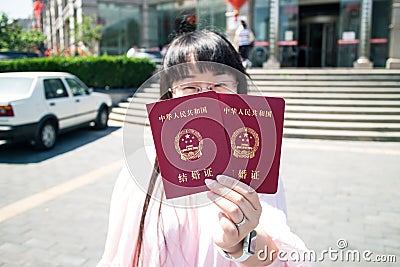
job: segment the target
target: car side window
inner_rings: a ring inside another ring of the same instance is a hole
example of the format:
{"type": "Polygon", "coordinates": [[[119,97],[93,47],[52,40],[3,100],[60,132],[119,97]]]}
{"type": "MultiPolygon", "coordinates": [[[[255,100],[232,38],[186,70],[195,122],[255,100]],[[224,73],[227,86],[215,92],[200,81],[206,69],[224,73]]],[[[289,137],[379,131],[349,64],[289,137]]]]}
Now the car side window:
{"type": "Polygon", "coordinates": [[[66,80],[70,88],[73,95],[73,96],[77,96],[88,95],[88,93],[87,88],[86,88],[83,86],[76,80],[72,78],[66,78],[66,80]]]}
{"type": "Polygon", "coordinates": [[[45,94],[46,99],[51,99],[55,98],[68,97],[68,94],[66,89],[61,79],[53,78],[55,79],[45,79],[43,82],[44,86],[45,94]]]}

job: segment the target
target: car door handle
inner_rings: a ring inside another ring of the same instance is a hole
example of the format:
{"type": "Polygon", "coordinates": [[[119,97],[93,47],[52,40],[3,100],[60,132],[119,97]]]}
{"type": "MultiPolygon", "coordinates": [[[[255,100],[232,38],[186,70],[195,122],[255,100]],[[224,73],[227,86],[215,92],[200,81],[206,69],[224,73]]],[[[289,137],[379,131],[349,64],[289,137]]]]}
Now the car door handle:
{"type": "Polygon", "coordinates": [[[80,102],[80,100],[78,99],[76,99],[75,102],[80,102]]]}
{"type": "Polygon", "coordinates": [[[52,102],[48,104],[51,106],[55,106],[55,104],[56,103],[52,102]]]}

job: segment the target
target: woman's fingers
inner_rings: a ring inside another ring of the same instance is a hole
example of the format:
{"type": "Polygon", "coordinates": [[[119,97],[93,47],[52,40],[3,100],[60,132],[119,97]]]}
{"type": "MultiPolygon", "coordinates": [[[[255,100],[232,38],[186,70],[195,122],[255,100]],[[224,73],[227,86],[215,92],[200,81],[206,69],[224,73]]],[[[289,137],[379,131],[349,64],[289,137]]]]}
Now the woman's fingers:
{"type": "Polygon", "coordinates": [[[226,250],[230,248],[239,243],[242,239],[239,235],[239,232],[234,223],[222,212],[219,213],[219,218],[220,228],[216,228],[214,231],[214,236],[213,234],[214,241],[217,245],[226,250]]]}
{"type": "Polygon", "coordinates": [[[208,198],[214,202],[222,211],[222,216],[220,216],[220,229],[216,235],[214,235],[214,241],[219,246],[226,249],[231,249],[235,246],[251,231],[258,225],[262,210],[257,193],[247,185],[233,178],[225,176],[217,176],[217,180],[205,179],[205,183],[210,190],[207,194],[208,198]]]}
{"type": "Polygon", "coordinates": [[[261,212],[261,208],[259,209],[255,209],[254,206],[257,206],[257,202],[259,204],[257,193],[254,192],[250,193],[247,199],[243,194],[246,194],[247,189],[247,185],[241,183],[240,185],[236,184],[230,184],[231,189],[225,185],[215,181],[206,179],[206,183],[209,188],[211,192],[208,196],[215,204],[219,206],[224,213],[237,225],[245,220],[244,224],[246,224],[245,229],[257,226],[261,212]],[[253,199],[254,205],[253,205],[248,198],[253,199]],[[239,185],[240,189],[237,188],[239,185]]]}
{"type": "Polygon", "coordinates": [[[225,186],[226,187],[235,191],[241,195],[246,199],[248,200],[255,210],[261,210],[261,206],[258,195],[253,188],[246,184],[238,180],[228,176],[222,175],[218,175],[217,178],[218,183],[225,186]]]}
{"type": "Polygon", "coordinates": [[[236,229],[236,224],[237,224],[242,221],[243,217],[243,216],[250,217],[250,216],[247,211],[247,216],[245,215],[245,211],[241,209],[238,205],[235,204],[231,201],[225,198],[220,196],[220,195],[213,192],[209,192],[207,195],[209,198],[211,200],[221,209],[232,222],[236,229]]]}

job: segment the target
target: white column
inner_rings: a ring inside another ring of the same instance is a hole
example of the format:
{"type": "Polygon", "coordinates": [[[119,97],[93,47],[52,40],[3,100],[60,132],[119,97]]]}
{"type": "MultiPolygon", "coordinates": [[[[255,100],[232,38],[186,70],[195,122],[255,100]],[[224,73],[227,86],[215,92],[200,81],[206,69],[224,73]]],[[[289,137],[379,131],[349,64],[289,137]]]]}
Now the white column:
{"type": "Polygon", "coordinates": [[[55,10],[56,6],[56,0],[52,0],[50,3],[50,7],[51,23],[51,29],[52,41],[51,48],[53,51],[54,53],[57,49],[58,41],[57,36],[56,17],[55,18],[56,14],[55,10]]]}
{"type": "Polygon", "coordinates": [[[399,47],[400,41],[400,0],[393,0],[392,7],[392,12],[391,25],[389,26],[390,30],[389,53],[389,58],[386,63],[386,68],[391,69],[400,69],[400,51],[399,47]]]}
{"type": "Polygon", "coordinates": [[[265,68],[280,68],[279,55],[278,39],[279,35],[279,0],[270,0],[270,23],[269,28],[270,26],[269,33],[269,56],[268,61],[263,64],[264,69],[265,68]]]}
{"type": "Polygon", "coordinates": [[[150,29],[149,24],[149,12],[148,1],[146,0],[142,0],[142,4],[141,11],[142,19],[141,38],[141,45],[142,47],[146,47],[148,48],[150,44],[149,43],[149,33],[150,29]]]}
{"type": "Polygon", "coordinates": [[[358,47],[359,57],[355,63],[354,61],[354,68],[373,68],[373,63],[369,60],[370,54],[370,44],[371,32],[372,10],[372,0],[362,0],[361,13],[361,19],[359,45],[358,47]]]}
{"type": "Polygon", "coordinates": [[[60,50],[62,51],[66,48],[64,38],[64,23],[63,16],[62,1],[60,0],[55,0],[57,1],[57,5],[56,7],[58,10],[58,16],[56,19],[56,25],[59,32],[59,40],[60,50]]]}
{"type": "Polygon", "coordinates": [[[45,15],[44,28],[44,32],[46,36],[46,46],[47,48],[51,48],[52,46],[52,28],[51,17],[50,6],[47,6],[45,10],[45,15]]]}
{"type": "Polygon", "coordinates": [[[73,0],[69,0],[68,4],[69,14],[69,30],[70,28],[69,37],[69,46],[71,50],[70,51],[71,55],[74,55],[75,53],[76,46],[75,45],[75,26],[74,9],[73,0]]]}

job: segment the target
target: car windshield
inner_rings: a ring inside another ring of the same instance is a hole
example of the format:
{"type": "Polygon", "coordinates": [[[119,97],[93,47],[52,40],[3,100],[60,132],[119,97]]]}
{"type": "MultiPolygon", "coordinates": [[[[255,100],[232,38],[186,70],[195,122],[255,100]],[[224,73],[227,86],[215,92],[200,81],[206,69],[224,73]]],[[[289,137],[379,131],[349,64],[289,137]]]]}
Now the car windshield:
{"type": "Polygon", "coordinates": [[[2,99],[7,96],[25,96],[29,94],[30,90],[33,80],[33,78],[19,77],[0,77],[0,99],[2,99]]]}

